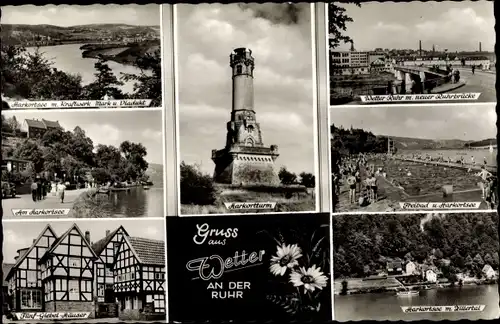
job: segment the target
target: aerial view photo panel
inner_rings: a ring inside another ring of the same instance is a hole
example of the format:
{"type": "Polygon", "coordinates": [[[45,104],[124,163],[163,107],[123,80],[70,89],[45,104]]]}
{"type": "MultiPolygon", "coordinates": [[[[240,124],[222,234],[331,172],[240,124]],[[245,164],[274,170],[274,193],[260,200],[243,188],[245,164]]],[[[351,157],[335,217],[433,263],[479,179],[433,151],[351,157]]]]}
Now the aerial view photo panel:
{"type": "Polygon", "coordinates": [[[495,31],[494,2],[485,0],[475,1],[340,1],[328,3],[328,14],[330,90],[330,105],[362,104],[421,103],[441,102],[445,103],[460,102],[496,102],[495,82],[496,78],[495,31]]]}
{"type": "Polygon", "coordinates": [[[382,214],[332,215],[333,235],[334,295],[335,320],[342,322],[349,321],[374,321],[471,320],[492,320],[500,318],[498,282],[499,266],[499,220],[497,212],[442,213],[432,212],[413,214],[382,214]]]}
{"type": "Polygon", "coordinates": [[[135,4],[120,5],[116,4],[95,4],[91,5],[26,5],[2,7],[1,55],[2,59],[2,80],[1,85],[2,109],[91,108],[130,108],[161,107],[162,97],[161,66],[161,40],[160,5],[154,4],[141,5],[135,4]]]}
{"type": "Polygon", "coordinates": [[[315,104],[314,99],[311,4],[253,4],[235,3],[226,5],[219,4],[181,5],[177,7],[178,22],[179,98],[180,214],[184,215],[271,212],[316,212],[316,183],[315,104]]]}

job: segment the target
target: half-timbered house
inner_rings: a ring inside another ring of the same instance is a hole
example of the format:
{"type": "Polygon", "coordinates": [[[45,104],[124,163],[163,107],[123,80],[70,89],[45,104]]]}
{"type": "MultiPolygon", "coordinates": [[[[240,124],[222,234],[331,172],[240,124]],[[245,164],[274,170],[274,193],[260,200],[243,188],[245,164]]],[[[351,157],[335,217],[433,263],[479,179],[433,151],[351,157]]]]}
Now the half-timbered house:
{"type": "Polygon", "coordinates": [[[94,291],[93,287],[94,281],[94,263],[98,258],[90,246],[90,233],[87,231],[85,237],[75,223],[62,236],[58,238],[39,260],[38,263],[41,269],[45,300],[45,310],[48,312],[70,312],[76,310],[82,312],[90,312],[92,318],[95,314],[94,291]]]}
{"type": "Polygon", "coordinates": [[[8,284],[7,292],[10,298],[12,312],[88,312],[90,317],[114,317],[118,316],[122,319],[156,320],[165,318],[165,255],[164,242],[150,239],[130,237],[122,225],[113,231],[107,231],[104,238],[92,244],[89,231],[83,234],[77,225],[73,224],[65,233],[58,237],[48,224],[29,248],[19,249],[15,262],[6,275],[5,280],[8,284]]]}
{"type": "Polygon", "coordinates": [[[160,319],[165,317],[166,310],[165,299],[165,273],[164,242],[162,241],[133,237],[124,236],[117,252],[114,270],[115,278],[114,289],[118,300],[120,304],[119,311],[119,317],[122,319],[134,319],[138,320],[149,319],[160,319]]]}
{"type": "Polygon", "coordinates": [[[10,270],[6,277],[6,281],[8,281],[8,291],[10,294],[12,306],[12,310],[16,312],[32,312],[43,311],[44,307],[44,300],[42,274],[38,266],[38,262],[55,241],[57,237],[50,225],[47,225],[37,238],[35,239],[30,247],[17,250],[18,255],[15,258],[15,264],[10,270]]]}
{"type": "Polygon", "coordinates": [[[106,234],[104,238],[92,244],[93,251],[100,257],[96,262],[94,289],[97,293],[96,310],[96,317],[116,317],[118,313],[116,305],[115,291],[113,286],[114,282],[114,276],[113,269],[115,262],[115,255],[122,241],[124,235],[128,236],[128,234],[122,226],[113,231],[106,230],[106,234]]]}

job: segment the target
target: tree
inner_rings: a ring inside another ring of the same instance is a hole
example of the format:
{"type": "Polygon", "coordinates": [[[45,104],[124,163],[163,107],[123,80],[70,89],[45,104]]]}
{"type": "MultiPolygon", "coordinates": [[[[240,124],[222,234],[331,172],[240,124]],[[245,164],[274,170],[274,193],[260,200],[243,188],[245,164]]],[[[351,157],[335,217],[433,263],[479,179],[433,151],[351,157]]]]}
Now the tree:
{"type": "Polygon", "coordinates": [[[129,178],[136,179],[142,176],[148,167],[148,162],[144,158],[147,154],[147,150],[142,144],[138,143],[133,143],[129,141],[125,141],[121,143],[119,148],[121,153],[124,155],[125,159],[128,163],[124,166],[125,168],[125,172],[129,178]]]}
{"type": "MultiPolygon", "coordinates": [[[[329,45],[330,49],[335,49],[341,42],[345,43],[352,42],[352,39],[348,36],[343,33],[347,30],[347,23],[354,20],[346,14],[346,9],[342,7],[336,2],[329,2],[328,5],[328,14],[329,32],[330,36],[329,41],[329,45]]],[[[347,3],[353,3],[360,7],[360,1],[350,1],[347,3]]]]}
{"type": "Polygon", "coordinates": [[[97,71],[95,74],[96,80],[84,87],[83,91],[85,99],[91,100],[104,99],[107,95],[115,99],[121,99],[124,97],[122,91],[118,87],[125,85],[122,81],[119,81],[107,64],[104,58],[100,57],[98,61],[93,65],[97,71]]]}
{"type": "Polygon", "coordinates": [[[189,165],[182,161],[180,165],[180,173],[181,181],[180,179],[181,204],[210,205],[214,203],[216,199],[215,196],[215,190],[212,177],[202,174],[196,165],[189,165]]]}
{"type": "Polygon", "coordinates": [[[39,147],[36,143],[28,139],[27,139],[22,142],[18,144],[15,148],[13,152],[13,156],[20,159],[27,160],[32,162],[34,171],[37,173],[43,172],[44,160],[43,153],[39,147]]]}
{"type": "Polygon", "coordinates": [[[15,116],[12,116],[12,117],[7,120],[9,121],[7,121],[12,131],[12,132],[16,133],[19,129],[20,131],[20,125],[15,116]]]}
{"type": "Polygon", "coordinates": [[[278,172],[278,176],[280,180],[283,185],[288,185],[295,184],[297,180],[297,178],[296,174],[293,173],[288,171],[286,168],[287,167],[281,167],[280,171],[278,172]]]}
{"type": "Polygon", "coordinates": [[[300,184],[308,188],[314,188],[315,186],[315,177],[314,175],[310,173],[303,172],[299,174],[300,178],[300,184]]]}

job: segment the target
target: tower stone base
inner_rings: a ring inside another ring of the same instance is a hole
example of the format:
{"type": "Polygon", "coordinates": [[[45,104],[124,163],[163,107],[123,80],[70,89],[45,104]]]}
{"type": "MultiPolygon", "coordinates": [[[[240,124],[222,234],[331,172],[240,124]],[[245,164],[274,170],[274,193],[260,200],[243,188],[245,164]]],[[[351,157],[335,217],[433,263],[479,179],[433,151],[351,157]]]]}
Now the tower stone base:
{"type": "Polygon", "coordinates": [[[237,185],[267,185],[278,186],[280,182],[275,166],[274,162],[278,155],[276,146],[268,147],[254,147],[234,146],[229,149],[217,150],[212,150],[212,159],[216,165],[214,175],[214,182],[219,183],[237,185]]]}

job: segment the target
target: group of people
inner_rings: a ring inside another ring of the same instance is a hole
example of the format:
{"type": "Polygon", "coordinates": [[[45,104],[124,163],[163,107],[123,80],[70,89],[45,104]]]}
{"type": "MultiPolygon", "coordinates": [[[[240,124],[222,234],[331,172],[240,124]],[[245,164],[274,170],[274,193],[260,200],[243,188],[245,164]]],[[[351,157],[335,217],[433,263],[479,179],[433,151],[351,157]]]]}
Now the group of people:
{"type": "Polygon", "coordinates": [[[50,192],[55,192],[59,197],[61,203],[64,203],[64,199],[66,186],[62,180],[58,182],[50,182],[43,178],[37,178],[32,180],[31,187],[32,198],[34,202],[37,202],[46,199],[47,193],[50,192]]]}
{"type": "Polygon", "coordinates": [[[489,206],[489,209],[495,209],[497,205],[498,201],[498,181],[497,176],[486,170],[485,166],[483,166],[480,172],[476,174],[482,180],[479,182],[482,192],[482,199],[484,199],[489,206]]]}
{"type": "Polygon", "coordinates": [[[341,194],[340,189],[343,184],[348,185],[349,201],[350,204],[358,204],[363,207],[378,200],[379,177],[386,177],[386,174],[380,166],[376,171],[374,164],[368,164],[369,156],[362,154],[358,156],[353,158],[346,158],[342,163],[337,166],[338,172],[333,174],[333,185],[335,193],[337,197],[341,194]],[[362,177],[361,171],[364,173],[362,177]]]}

